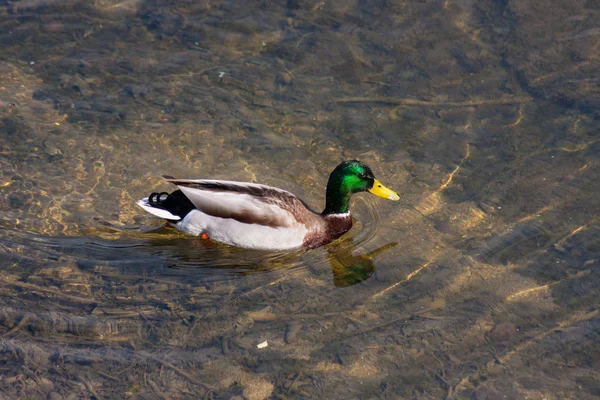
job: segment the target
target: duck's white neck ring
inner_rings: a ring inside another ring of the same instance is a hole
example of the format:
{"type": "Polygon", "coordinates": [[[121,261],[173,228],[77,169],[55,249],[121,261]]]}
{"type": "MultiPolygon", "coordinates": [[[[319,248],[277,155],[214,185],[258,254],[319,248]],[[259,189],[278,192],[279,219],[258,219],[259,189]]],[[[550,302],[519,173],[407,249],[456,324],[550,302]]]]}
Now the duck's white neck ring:
{"type": "Polygon", "coordinates": [[[347,213],[337,213],[327,214],[326,217],[329,218],[346,218],[350,216],[351,215],[350,212],[345,212],[347,213]]]}

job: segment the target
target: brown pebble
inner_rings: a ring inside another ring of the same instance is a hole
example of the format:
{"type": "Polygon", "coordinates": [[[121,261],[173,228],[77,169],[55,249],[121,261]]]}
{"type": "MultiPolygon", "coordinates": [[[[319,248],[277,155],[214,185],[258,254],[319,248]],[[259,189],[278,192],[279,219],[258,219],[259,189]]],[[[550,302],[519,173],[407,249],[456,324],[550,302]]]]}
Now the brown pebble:
{"type": "Polygon", "coordinates": [[[254,340],[251,338],[245,337],[241,337],[243,338],[237,338],[232,341],[238,346],[242,348],[247,350],[254,347],[254,340]]]}
{"type": "Polygon", "coordinates": [[[492,329],[491,334],[494,339],[499,340],[507,340],[511,338],[516,335],[517,331],[515,324],[508,322],[503,322],[498,324],[492,329]]]}
{"type": "Polygon", "coordinates": [[[486,203],[484,203],[483,202],[478,204],[480,209],[484,211],[485,213],[490,214],[495,212],[495,210],[494,206],[486,203]]]}
{"type": "Polygon", "coordinates": [[[285,343],[288,344],[296,340],[297,334],[300,330],[303,324],[298,321],[290,321],[287,326],[287,328],[285,332],[285,343]]]}
{"type": "Polygon", "coordinates": [[[46,32],[53,33],[61,33],[65,31],[65,25],[61,22],[49,22],[51,23],[46,23],[41,26],[42,30],[46,32]]]}
{"type": "Polygon", "coordinates": [[[41,388],[45,391],[50,391],[54,388],[54,384],[53,383],[50,379],[43,377],[39,379],[39,384],[41,388]]]}
{"type": "Polygon", "coordinates": [[[277,315],[270,312],[267,312],[260,311],[256,312],[248,312],[247,315],[250,318],[254,321],[259,322],[268,322],[273,321],[277,319],[277,315]]]}
{"type": "Polygon", "coordinates": [[[314,135],[315,133],[315,129],[313,126],[309,125],[298,125],[293,128],[293,132],[298,135],[304,137],[310,137],[314,135]]]}
{"type": "Polygon", "coordinates": [[[223,337],[222,336],[221,341],[222,351],[223,355],[228,355],[229,353],[229,342],[227,338],[223,337]]]}
{"type": "Polygon", "coordinates": [[[55,392],[50,392],[48,395],[48,400],[62,400],[63,398],[59,393],[55,392]]]}
{"type": "Polygon", "coordinates": [[[281,72],[276,75],[276,83],[282,86],[287,86],[292,84],[293,80],[293,78],[291,74],[287,72],[281,72]]]}

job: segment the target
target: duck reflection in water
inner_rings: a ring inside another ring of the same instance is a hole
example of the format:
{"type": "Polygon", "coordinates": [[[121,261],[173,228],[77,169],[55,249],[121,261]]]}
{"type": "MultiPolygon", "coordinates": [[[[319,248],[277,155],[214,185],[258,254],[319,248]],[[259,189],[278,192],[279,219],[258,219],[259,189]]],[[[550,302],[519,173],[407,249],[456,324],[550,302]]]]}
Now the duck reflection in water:
{"type": "MultiPolygon", "coordinates": [[[[171,269],[188,270],[187,276],[194,275],[194,270],[202,269],[205,273],[211,270],[213,274],[248,275],[272,272],[295,266],[313,264],[315,260],[307,262],[301,255],[307,252],[297,253],[278,253],[268,254],[235,248],[218,244],[210,240],[192,239],[195,243],[191,247],[189,243],[190,239],[159,239],[151,240],[148,249],[152,249],[153,255],[162,254],[171,269]]],[[[324,247],[327,252],[326,257],[318,256],[324,262],[328,262],[332,272],[334,285],[341,288],[351,286],[367,280],[376,271],[375,257],[396,246],[398,242],[392,242],[370,251],[355,255],[356,246],[351,238],[343,238],[324,247]]]]}
{"type": "Polygon", "coordinates": [[[376,268],[374,258],[378,255],[396,246],[398,242],[392,242],[364,254],[354,255],[352,251],[352,240],[348,238],[333,243],[327,247],[330,265],[333,275],[333,282],[336,287],[348,287],[357,284],[366,280],[375,272],[376,268]]]}

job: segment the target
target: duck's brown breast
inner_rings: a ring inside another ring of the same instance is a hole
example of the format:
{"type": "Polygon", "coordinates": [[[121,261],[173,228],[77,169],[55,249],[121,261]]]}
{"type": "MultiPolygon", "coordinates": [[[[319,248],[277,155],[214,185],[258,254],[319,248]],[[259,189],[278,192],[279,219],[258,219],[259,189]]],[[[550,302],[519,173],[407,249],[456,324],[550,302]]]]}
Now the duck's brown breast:
{"type": "Polygon", "coordinates": [[[304,248],[311,249],[325,245],[338,238],[351,229],[352,225],[352,219],[349,213],[343,214],[334,214],[325,216],[321,221],[322,223],[308,232],[305,236],[303,243],[304,248]]]}

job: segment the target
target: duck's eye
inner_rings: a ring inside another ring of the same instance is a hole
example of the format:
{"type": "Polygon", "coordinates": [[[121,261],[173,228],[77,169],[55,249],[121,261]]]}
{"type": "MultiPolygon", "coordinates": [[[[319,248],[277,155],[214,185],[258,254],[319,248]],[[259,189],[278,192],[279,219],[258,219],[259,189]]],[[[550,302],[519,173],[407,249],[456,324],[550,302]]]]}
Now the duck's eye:
{"type": "Polygon", "coordinates": [[[367,179],[367,175],[365,173],[361,173],[357,176],[361,179],[367,179]]]}

